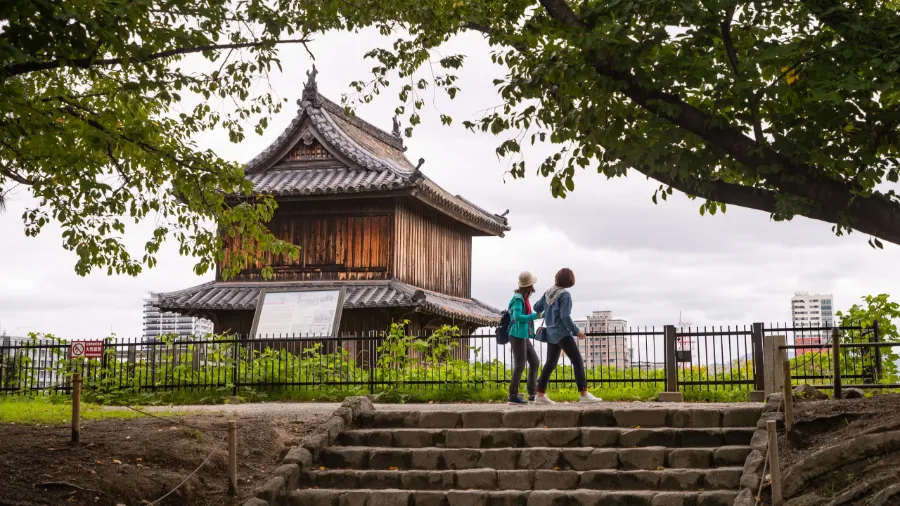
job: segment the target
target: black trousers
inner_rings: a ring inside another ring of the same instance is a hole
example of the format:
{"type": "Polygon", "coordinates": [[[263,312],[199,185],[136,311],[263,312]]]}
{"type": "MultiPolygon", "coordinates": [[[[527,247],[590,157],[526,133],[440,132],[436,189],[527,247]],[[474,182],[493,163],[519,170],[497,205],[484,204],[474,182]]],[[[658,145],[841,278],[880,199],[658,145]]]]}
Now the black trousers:
{"type": "Polygon", "coordinates": [[[543,370],[538,383],[538,392],[544,393],[549,383],[550,377],[557,365],[561,350],[564,350],[571,361],[578,391],[582,392],[587,390],[587,383],[584,368],[583,360],[574,337],[568,336],[556,344],[547,343],[547,355],[543,370]]]}
{"type": "Polygon", "coordinates": [[[509,394],[510,398],[518,396],[521,377],[527,363],[528,367],[528,371],[526,383],[527,389],[529,395],[535,395],[536,391],[536,385],[537,373],[540,366],[540,362],[532,343],[530,339],[522,339],[514,337],[510,337],[510,344],[512,352],[514,364],[509,390],[509,394]]]}

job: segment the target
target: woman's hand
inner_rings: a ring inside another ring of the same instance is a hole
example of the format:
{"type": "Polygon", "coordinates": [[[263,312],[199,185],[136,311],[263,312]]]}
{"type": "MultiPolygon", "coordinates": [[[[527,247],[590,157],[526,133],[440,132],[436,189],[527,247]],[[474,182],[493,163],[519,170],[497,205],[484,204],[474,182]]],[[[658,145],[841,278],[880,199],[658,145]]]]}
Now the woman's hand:
{"type": "Polygon", "coordinates": [[[580,339],[585,339],[585,332],[582,330],[581,329],[577,335],[577,337],[580,339]]]}

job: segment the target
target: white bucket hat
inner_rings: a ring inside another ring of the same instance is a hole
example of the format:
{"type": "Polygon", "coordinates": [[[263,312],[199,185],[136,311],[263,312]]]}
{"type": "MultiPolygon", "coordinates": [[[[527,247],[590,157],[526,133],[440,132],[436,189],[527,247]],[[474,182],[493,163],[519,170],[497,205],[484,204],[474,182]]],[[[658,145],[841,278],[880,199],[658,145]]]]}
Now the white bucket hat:
{"type": "Polygon", "coordinates": [[[519,274],[518,283],[519,288],[522,288],[532,286],[537,283],[537,279],[530,271],[524,271],[519,274]]]}

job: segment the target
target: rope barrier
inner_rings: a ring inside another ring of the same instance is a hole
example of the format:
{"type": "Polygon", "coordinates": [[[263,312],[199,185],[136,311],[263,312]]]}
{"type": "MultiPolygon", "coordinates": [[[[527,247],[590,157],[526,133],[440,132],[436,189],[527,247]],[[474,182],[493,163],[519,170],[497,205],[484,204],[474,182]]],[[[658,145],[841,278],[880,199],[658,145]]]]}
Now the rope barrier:
{"type": "Polygon", "coordinates": [[[125,408],[132,410],[146,416],[154,418],[169,423],[203,431],[222,432],[228,433],[228,428],[224,429],[211,427],[203,427],[190,424],[169,418],[169,419],[160,417],[133,407],[125,405],[125,408]]]}
{"type": "Polygon", "coordinates": [[[152,502],[148,503],[148,506],[152,506],[159,503],[177,490],[200,470],[212,457],[216,453],[214,451],[189,475],[180,483],[166,494],[152,502]]]}

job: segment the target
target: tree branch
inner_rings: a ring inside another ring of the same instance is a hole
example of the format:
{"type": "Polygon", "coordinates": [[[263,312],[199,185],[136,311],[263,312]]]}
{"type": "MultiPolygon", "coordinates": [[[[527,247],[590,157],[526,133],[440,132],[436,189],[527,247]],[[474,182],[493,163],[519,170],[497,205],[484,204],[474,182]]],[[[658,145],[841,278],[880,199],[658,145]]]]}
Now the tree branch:
{"type": "MultiPolygon", "coordinates": [[[[768,189],[748,186],[716,180],[697,183],[655,172],[647,166],[641,167],[634,166],[635,170],[648,177],[688,195],[726,204],[762,211],[774,214],[778,213],[776,192],[768,189]]],[[[850,205],[845,211],[819,205],[811,206],[796,214],[812,219],[836,225],[842,218],[842,213],[861,224],[854,227],[858,231],[878,237],[896,244],[900,244],[900,206],[895,205],[893,210],[892,225],[885,227],[877,225],[878,220],[872,213],[871,207],[865,200],[879,199],[880,195],[867,197],[850,205]]]]}
{"type": "Polygon", "coordinates": [[[583,30],[588,26],[574,12],[566,2],[565,0],[540,0],[541,5],[545,8],[552,18],[572,28],[583,30]]]}
{"type": "Polygon", "coordinates": [[[0,165],[0,174],[14,181],[21,184],[30,186],[35,185],[33,181],[12,171],[4,165],[0,165]]]}
{"type": "MultiPolygon", "coordinates": [[[[737,77],[741,76],[739,61],[732,37],[731,29],[734,13],[734,6],[726,11],[725,18],[720,24],[723,41],[727,56],[733,72],[737,77]]],[[[749,92],[747,98],[756,141],[758,145],[764,144],[765,140],[759,116],[759,109],[756,94],[749,92]]]]}
{"type": "MultiPolygon", "coordinates": [[[[123,63],[124,58],[111,58],[105,59],[81,58],[63,61],[59,59],[46,62],[29,62],[10,65],[0,69],[0,77],[4,78],[25,74],[32,72],[61,68],[72,67],[85,69],[97,66],[108,66],[119,65],[123,63]]],[[[170,57],[206,51],[260,47],[273,41],[258,41],[254,42],[227,44],[213,44],[200,46],[177,48],[155,53],[142,57],[135,57],[131,61],[139,63],[144,63],[170,57]]],[[[295,43],[306,44],[312,40],[306,37],[299,39],[275,40],[275,44],[295,43]]]]}

